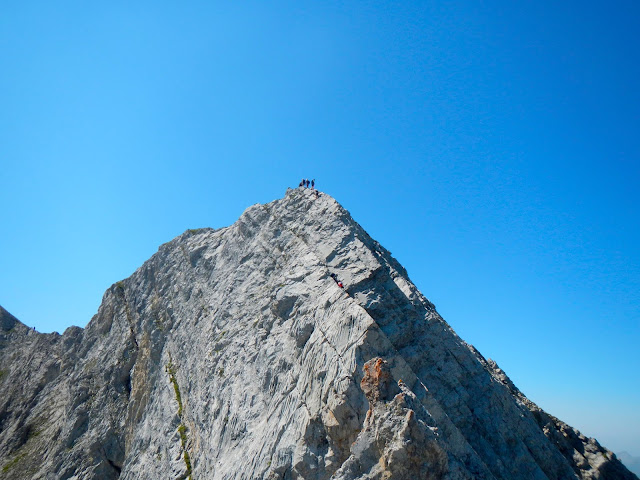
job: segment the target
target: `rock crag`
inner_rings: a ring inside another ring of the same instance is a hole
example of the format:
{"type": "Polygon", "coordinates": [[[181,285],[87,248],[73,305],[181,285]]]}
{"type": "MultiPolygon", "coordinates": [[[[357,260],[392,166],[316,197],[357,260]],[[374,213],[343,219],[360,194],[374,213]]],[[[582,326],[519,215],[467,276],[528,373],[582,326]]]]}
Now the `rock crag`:
{"type": "Polygon", "coordinates": [[[98,311],[85,328],[71,327],[61,335],[32,332],[0,306],[0,478],[45,480],[132,479],[303,479],[307,480],[400,479],[636,479],[609,450],[529,402],[497,365],[459,338],[409,279],[405,269],[358,225],[334,199],[324,193],[317,199],[309,189],[294,189],[277,201],[248,208],[234,225],[225,228],[190,230],[164,245],[130,277],[109,287],[98,311]],[[332,274],[345,285],[340,289],[332,274]]]}

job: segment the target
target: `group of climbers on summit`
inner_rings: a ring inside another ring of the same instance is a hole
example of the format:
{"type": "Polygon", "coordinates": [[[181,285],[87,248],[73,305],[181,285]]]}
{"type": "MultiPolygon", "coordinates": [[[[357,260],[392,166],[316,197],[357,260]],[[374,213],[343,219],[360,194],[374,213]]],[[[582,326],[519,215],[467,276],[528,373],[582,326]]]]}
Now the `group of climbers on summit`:
{"type": "Polygon", "coordinates": [[[311,181],[307,179],[302,179],[299,185],[299,187],[304,187],[309,188],[310,186],[312,190],[314,190],[315,184],[315,179],[311,180],[311,181]]]}
{"type": "Polygon", "coordinates": [[[302,179],[299,185],[299,187],[305,188],[309,188],[310,187],[316,199],[319,198],[319,194],[318,190],[315,189],[315,179],[311,180],[307,179],[302,179]]]}

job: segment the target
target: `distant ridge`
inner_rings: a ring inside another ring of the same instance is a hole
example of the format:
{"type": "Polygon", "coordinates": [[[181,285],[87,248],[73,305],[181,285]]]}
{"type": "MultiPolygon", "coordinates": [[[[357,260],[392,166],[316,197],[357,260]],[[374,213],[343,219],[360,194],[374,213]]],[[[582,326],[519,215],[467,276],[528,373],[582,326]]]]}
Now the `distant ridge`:
{"type": "Polygon", "coordinates": [[[627,452],[623,451],[616,454],[622,463],[632,472],[637,475],[640,475],[640,457],[634,457],[627,452]]]}

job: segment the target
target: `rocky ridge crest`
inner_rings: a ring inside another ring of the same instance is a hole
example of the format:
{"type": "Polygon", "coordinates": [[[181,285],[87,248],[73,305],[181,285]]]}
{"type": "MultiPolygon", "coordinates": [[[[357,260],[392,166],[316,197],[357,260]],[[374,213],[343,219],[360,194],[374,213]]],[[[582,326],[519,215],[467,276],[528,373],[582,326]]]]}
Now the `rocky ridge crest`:
{"type": "Polygon", "coordinates": [[[636,479],[609,451],[531,403],[496,365],[459,338],[409,279],[403,267],[359,226],[331,196],[297,188],[278,201],[248,208],[236,223],[227,228],[190,230],[165,245],[130,277],[113,285],[105,294],[98,312],[84,329],[72,326],[61,335],[33,332],[0,307],[0,465],[2,478],[25,479],[330,479],[636,479]],[[330,275],[335,273],[345,286],[342,290],[330,275]]]}

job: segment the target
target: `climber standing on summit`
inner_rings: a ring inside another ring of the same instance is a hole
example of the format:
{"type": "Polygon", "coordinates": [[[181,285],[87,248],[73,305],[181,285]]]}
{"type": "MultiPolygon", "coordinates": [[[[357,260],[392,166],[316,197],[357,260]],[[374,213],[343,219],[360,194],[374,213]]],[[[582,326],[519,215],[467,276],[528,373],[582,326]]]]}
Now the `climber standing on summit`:
{"type": "Polygon", "coordinates": [[[311,189],[314,190],[315,184],[315,179],[311,180],[311,189]]]}

